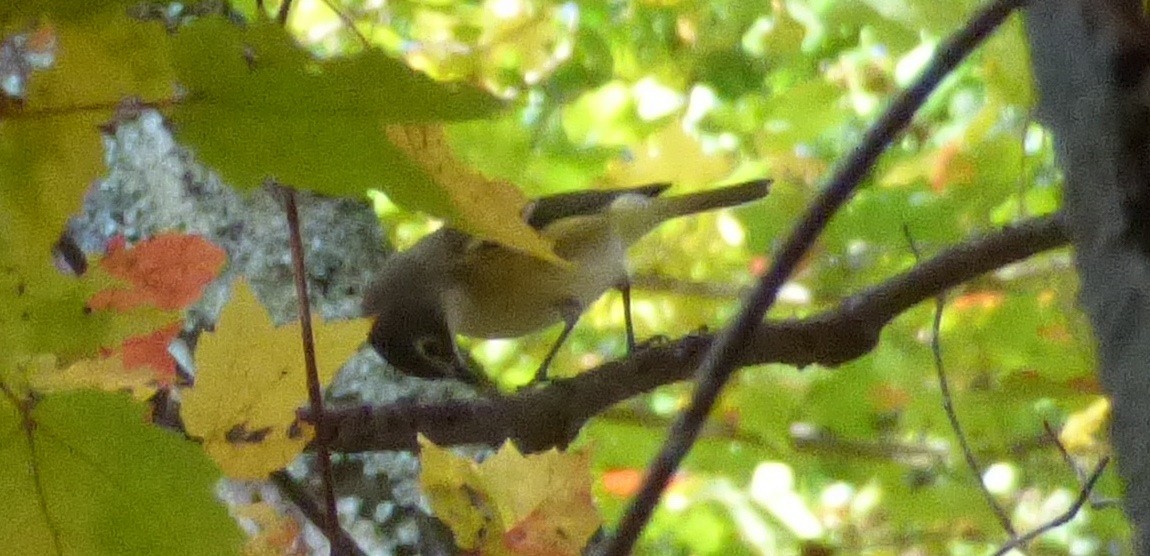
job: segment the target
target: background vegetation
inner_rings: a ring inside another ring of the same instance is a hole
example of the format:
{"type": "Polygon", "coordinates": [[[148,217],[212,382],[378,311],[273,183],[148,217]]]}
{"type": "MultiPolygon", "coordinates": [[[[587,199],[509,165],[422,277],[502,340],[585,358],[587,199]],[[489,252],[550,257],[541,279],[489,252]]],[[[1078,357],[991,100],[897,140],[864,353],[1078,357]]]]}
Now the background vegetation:
{"type": "MultiPolygon", "coordinates": [[[[371,194],[392,242],[403,248],[429,229],[423,212],[487,236],[529,243],[522,231],[502,227],[518,212],[517,197],[467,177],[464,163],[495,183],[512,182],[528,197],[569,190],[671,181],[680,192],[765,174],[776,181],[770,197],[752,207],[668,223],[633,250],[639,335],[678,338],[704,327],[718,329],[735,313],[740,292],[771,263],[771,254],[837,161],[852,149],[892,96],[913,79],[945,36],[965,23],[976,3],[885,0],[555,2],[522,0],[294,3],[283,26],[272,20],[282,6],[204,3],[189,6],[18,0],[0,9],[0,203],[6,219],[0,235],[5,302],[0,314],[6,345],[0,349],[0,465],[0,497],[18,502],[22,518],[0,528],[0,544],[86,553],[111,549],[134,535],[149,550],[158,546],[144,527],[96,522],[70,498],[93,488],[131,513],[140,496],[178,504],[198,496],[196,519],[229,521],[221,506],[137,464],[154,459],[139,427],[139,403],[86,390],[57,393],[37,376],[67,371],[103,349],[169,318],[80,311],[112,278],[60,276],[47,255],[91,182],[103,173],[99,125],[157,108],[169,119],[175,138],[236,189],[252,189],[269,177],[305,190],[359,200],[371,194]],[[450,150],[406,151],[384,124],[447,122],[450,150]],[[133,438],[138,450],[119,449],[70,470],[56,470],[85,437],[133,438]],[[116,490],[146,474],[161,484],[154,493],[116,490]],[[95,422],[80,407],[128,422],[95,422]],[[109,468],[125,476],[105,482],[109,468]]],[[[762,365],[738,372],[639,545],[644,553],[737,554],[986,553],[1009,538],[979,486],[978,475],[1019,532],[1040,525],[1070,507],[1084,474],[1105,454],[1105,402],[1096,381],[1089,328],[1077,309],[1070,253],[1060,249],[987,274],[947,293],[938,336],[955,410],[981,469],[970,469],[946,415],[932,350],[935,304],[924,302],[893,320],[872,352],[834,368],[762,365]]],[[[1021,24],[1014,18],[947,80],[817,243],[769,316],[780,319],[812,317],[970,237],[1058,209],[1060,184],[1047,134],[1030,119],[1034,96],[1021,24]]],[[[631,399],[591,420],[575,444],[588,452],[594,501],[610,529],[692,387],[680,382],[631,399]]],[[[1119,509],[1103,500],[1121,493],[1109,470],[1094,491],[1099,503],[1030,547],[1035,554],[1092,554],[1122,548],[1127,526],[1119,509]]],[[[576,375],[624,354],[619,297],[609,294],[589,312],[552,368],[557,375],[576,375]]],[[[468,344],[492,377],[509,390],[527,380],[556,332],[521,339],[468,344]]],[[[167,473],[211,483],[210,436],[183,414],[189,431],[207,451],[165,432],[167,473]]],[[[139,400],[183,384],[149,375],[134,382],[139,400]]],[[[231,525],[220,525],[218,543],[172,549],[213,553],[238,541],[231,525]]],[[[267,332],[249,349],[268,354],[267,332]]]]}

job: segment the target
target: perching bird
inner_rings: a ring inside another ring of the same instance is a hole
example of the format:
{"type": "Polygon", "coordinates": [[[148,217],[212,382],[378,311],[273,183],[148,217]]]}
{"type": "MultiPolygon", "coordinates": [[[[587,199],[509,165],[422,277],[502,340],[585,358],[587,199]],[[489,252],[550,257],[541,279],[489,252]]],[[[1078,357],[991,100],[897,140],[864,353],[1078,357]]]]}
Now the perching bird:
{"type": "Polygon", "coordinates": [[[387,260],[363,300],[364,314],[377,317],[368,339],[376,351],[393,366],[410,375],[426,378],[455,378],[474,382],[475,374],[464,361],[455,342],[455,334],[481,338],[505,338],[525,335],[562,321],[566,326],[536,373],[535,381],[544,380],[550,362],[587,306],[611,288],[619,288],[624,296],[629,349],[634,347],[627,266],[627,248],[666,219],[747,203],[767,195],[771,180],[759,180],[673,197],[659,197],[670,185],[654,184],[629,189],[575,192],[543,197],[528,204],[524,220],[552,243],[554,253],[569,263],[562,266],[445,226],[387,260]]]}

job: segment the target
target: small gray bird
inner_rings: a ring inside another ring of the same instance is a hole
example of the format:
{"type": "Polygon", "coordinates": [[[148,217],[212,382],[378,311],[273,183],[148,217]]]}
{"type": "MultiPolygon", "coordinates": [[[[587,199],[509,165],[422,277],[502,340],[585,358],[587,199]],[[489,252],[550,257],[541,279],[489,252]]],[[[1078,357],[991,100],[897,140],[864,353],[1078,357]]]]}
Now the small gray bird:
{"type": "Polygon", "coordinates": [[[474,372],[459,354],[455,334],[481,338],[521,337],[561,321],[566,325],[536,374],[535,381],[545,380],[549,364],[587,306],[613,287],[623,292],[629,349],[634,349],[627,264],[627,248],[666,219],[747,203],[766,196],[771,180],[757,180],[681,196],[660,197],[670,184],[655,184],[626,189],[566,193],[536,199],[526,207],[525,221],[553,244],[553,251],[568,264],[550,262],[492,242],[484,241],[447,226],[423,238],[408,250],[394,254],[387,260],[363,300],[364,314],[377,317],[369,335],[370,344],[388,362],[405,373],[424,378],[454,378],[475,382],[474,372]]]}

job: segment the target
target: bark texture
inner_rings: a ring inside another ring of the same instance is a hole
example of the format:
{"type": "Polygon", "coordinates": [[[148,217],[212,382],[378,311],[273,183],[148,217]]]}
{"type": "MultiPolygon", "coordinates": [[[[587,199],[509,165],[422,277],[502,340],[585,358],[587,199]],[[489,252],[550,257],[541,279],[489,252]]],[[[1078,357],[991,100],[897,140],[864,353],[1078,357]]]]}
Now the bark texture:
{"type": "Polygon", "coordinates": [[[1138,0],[1034,0],[1028,10],[1027,27],[1040,96],[1039,118],[1054,134],[1057,152],[1066,175],[1065,222],[1075,250],[1082,285],[1080,300],[1090,317],[1099,344],[1100,376],[1113,404],[1112,441],[1120,473],[1126,482],[1125,509],[1139,532],[1135,542],[1140,554],[1150,553],[1150,232],[1150,112],[1146,70],[1150,69],[1150,31],[1138,0]]]}

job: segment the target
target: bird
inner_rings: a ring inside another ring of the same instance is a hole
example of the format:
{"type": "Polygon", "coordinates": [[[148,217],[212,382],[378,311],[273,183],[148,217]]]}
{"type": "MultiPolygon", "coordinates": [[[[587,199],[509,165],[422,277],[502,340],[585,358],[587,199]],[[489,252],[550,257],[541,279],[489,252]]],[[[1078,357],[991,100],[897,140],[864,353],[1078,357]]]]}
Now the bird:
{"type": "Polygon", "coordinates": [[[522,216],[527,224],[552,243],[553,251],[563,262],[550,261],[491,241],[485,241],[447,225],[419,240],[413,247],[388,256],[367,288],[362,303],[363,314],[375,318],[367,340],[377,353],[391,365],[407,375],[431,379],[452,378],[474,383],[480,380],[457,346],[456,335],[480,338],[511,338],[533,333],[560,322],[565,326],[536,372],[532,383],[545,382],[549,365],[587,307],[611,288],[623,293],[628,350],[635,350],[634,330],[631,318],[627,248],[667,219],[748,203],[768,195],[771,179],[759,179],[682,195],[661,197],[671,184],[659,183],[620,189],[575,191],[543,197],[528,202],[522,216]]]}

